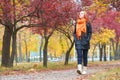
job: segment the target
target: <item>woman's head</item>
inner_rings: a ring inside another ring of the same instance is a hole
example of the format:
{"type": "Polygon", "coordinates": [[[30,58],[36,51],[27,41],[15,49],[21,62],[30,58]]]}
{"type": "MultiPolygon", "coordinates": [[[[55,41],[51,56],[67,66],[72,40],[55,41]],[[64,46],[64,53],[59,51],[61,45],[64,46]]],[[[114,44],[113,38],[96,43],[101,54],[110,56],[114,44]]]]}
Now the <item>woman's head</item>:
{"type": "Polygon", "coordinates": [[[86,12],[84,11],[80,11],[79,16],[79,18],[86,18],[84,19],[88,20],[88,17],[86,12]]]}

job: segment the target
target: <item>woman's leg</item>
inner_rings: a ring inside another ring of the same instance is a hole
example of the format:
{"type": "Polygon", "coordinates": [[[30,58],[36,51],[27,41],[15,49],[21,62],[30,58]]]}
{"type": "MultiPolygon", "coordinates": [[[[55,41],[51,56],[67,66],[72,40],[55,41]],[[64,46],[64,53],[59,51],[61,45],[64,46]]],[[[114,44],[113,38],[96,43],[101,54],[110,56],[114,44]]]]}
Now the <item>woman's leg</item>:
{"type": "Polygon", "coordinates": [[[83,65],[86,66],[87,66],[88,62],[88,49],[84,49],[83,52],[83,65]]]}
{"type": "Polygon", "coordinates": [[[84,49],[86,50],[83,50],[83,70],[82,74],[87,74],[87,70],[88,58],[88,49],[84,49]]]}
{"type": "Polygon", "coordinates": [[[80,74],[82,74],[82,50],[81,49],[77,49],[77,55],[78,67],[77,73],[80,74]]]}
{"type": "Polygon", "coordinates": [[[82,53],[82,49],[77,49],[77,58],[78,64],[82,64],[82,56],[83,58],[82,53]]]}

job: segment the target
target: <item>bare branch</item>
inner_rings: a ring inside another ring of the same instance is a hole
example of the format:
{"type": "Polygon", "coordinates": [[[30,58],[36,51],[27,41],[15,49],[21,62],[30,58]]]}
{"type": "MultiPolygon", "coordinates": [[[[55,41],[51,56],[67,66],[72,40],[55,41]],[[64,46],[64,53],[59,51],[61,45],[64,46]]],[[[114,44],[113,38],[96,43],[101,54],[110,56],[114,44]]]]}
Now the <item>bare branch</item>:
{"type": "Polygon", "coordinates": [[[33,15],[36,11],[36,10],[32,12],[24,16],[23,16],[17,20],[16,20],[15,24],[25,18],[33,16],[33,15]]]}
{"type": "Polygon", "coordinates": [[[20,27],[16,29],[16,32],[25,27],[29,28],[32,27],[40,27],[40,24],[31,24],[27,25],[23,25],[20,27]]]}
{"type": "Polygon", "coordinates": [[[60,28],[55,29],[59,32],[63,33],[70,41],[72,44],[72,40],[69,33],[64,30],[63,30],[60,28]]]}
{"type": "Polygon", "coordinates": [[[54,32],[56,29],[54,29],[56,28],[52,29],[52,31],[49,35],[48,38],[50,38],[50,37],[54,32]]]}

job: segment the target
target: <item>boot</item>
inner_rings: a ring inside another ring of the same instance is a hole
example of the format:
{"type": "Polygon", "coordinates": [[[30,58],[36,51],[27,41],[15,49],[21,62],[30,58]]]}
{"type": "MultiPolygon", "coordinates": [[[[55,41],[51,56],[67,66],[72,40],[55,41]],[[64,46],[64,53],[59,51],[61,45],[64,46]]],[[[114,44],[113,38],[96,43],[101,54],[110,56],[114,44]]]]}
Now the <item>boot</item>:
{"type": "Polygon", "coordinates": [[[87,74],[87,67],[85,66],[83,66],[83,69],[82,74],[87,74]]]}
{"type": "Polygon", "coordinates": [[[78,64],[78,68],[77,72],[78,74],[82,74],[82,65],[80,64],[78,64]]]}

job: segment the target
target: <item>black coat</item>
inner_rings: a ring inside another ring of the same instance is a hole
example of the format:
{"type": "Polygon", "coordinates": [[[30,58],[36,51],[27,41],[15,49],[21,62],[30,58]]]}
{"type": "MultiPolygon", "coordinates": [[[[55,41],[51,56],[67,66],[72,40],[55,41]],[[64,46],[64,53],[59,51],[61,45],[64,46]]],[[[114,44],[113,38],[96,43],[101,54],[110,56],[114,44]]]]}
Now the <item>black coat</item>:
{"type": "Polygon", "coordinates": [[[90,47],[90,41],[92,33],[92,27],[90,23],[87,23],[86,25],[87,31],[85,35],[82,35],[81,39],[77,39],[76,34],[76,24],[75,27],[74,35],[75,47],[77,49],[89,49],[90,47]]]}

